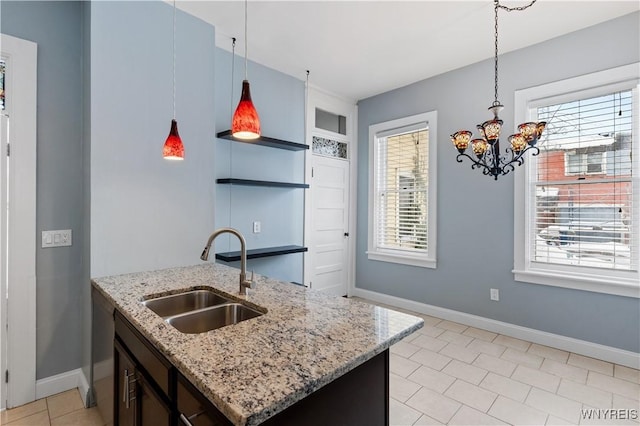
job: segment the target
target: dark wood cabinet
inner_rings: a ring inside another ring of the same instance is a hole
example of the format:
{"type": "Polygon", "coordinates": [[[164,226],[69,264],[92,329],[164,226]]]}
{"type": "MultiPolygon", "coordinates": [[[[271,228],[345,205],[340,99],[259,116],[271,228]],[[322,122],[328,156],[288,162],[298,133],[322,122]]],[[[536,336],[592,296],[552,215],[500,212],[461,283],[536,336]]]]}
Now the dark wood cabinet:
{"type": "Polygon", "coordinates": [[[163,398],[155,391],[153,386],[149,381],[144,374],[139,374],[137,382],[136,397],[138,404],[138,419],[140,419],[138,425],[144,426],[145,425],[171,426],[172,409],[163,402],[163,398]]]}
{"type": "MultiPolygon", "coordinates": [[[[233,424],[137,330],[116,310],[115,316],[114,363],[114,426],[227,426],[233,424]]],[[[385,350],[351,371],[312,393],[264,422],[264,426],[312,426],[365,424],[369,426],[389,426],[389,351],[385,350]]]]}
{"type": "Polygon", "coordinates": [[[134,360],[129,352],[117,339],[114,344],[115,358],[115,392],[116,396],[115,403],[115,412],[116,424],[120,426],[142,426],[146,425],[171,426],[172,411],[169,404],[165,403],[165,398],[156,390],[156,386],[145,373],[143,368],[134,360]]]}
{"type": "Polygon", "coordinates": [[[114,412],[115,426],[223,426],[232,425],[188,380],[178,373],[165,357],[142,336],[129,321],[116,311],[115,316],[114,365],[114,412]]]}
{"type": "Polygon", "coordinates": [[[114,382],[115,392],[115,410],[114,417],[118,426],[137,426],[136,409],[136,394],[135,363],[128,355],[125,349],[116,341],[114,345],[115,357],[114,356],[115,364],[115,378],[114,382]]]}
{"type": "Polygon", "coordinates": [[[177,408],[180,426],[224,426],[233,424],[225,417],[183,376],[179,374],[177,382],[177,408]]]}

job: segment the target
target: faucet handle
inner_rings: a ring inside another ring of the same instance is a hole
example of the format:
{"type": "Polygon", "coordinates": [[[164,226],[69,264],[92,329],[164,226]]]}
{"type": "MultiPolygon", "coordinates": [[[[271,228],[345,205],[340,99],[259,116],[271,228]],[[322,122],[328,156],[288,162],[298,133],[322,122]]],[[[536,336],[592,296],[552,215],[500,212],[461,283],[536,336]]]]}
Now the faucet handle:
{"type": "Polygon", "coordinates": [[[251,277],[249,281],[249,288],[254,289],[255,289],[256,285],[255,281],[254,280],[254,270],[252,270],[251,273],[251,277]]]}

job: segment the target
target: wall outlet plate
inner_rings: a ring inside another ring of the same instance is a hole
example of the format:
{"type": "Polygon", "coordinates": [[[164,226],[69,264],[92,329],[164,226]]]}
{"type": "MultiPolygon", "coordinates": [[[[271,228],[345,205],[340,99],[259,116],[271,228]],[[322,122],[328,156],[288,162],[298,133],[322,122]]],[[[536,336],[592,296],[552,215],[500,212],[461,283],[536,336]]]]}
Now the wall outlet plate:
{"type": "Polygon", "coordinates": [[[66,230],[56,230],[42,231],[42,239],[41,244],[42,248],[47,248],[67,246],[72,246],[72,232],[71,228],[66,230]]]}
{"type": "Polygon", "coordinates": [[[492,289],[494,288],[490,289],[490,299],[493,301],[499,301],[499,289],[492,289]]]}
{"type": "Polygon", "coordinates": [[[259,221],[254,221],[253,224],[253,233],[260,233],[261,231],[261,222],[259,221]]]}

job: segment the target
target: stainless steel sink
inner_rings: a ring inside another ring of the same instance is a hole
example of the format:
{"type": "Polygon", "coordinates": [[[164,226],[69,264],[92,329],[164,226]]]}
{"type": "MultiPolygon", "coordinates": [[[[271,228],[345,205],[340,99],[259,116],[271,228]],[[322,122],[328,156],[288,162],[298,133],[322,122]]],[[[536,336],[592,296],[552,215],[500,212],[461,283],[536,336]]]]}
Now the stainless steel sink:
{"type": "Polygon", "coordinates": [[[209,290],[194,290],[186,292],[145,300],[142,303],[161,317],[165,318],[176,315],[226,303],[233,301],[209,290]]]}
{"type": "Polygon", "coordinates": [[[207,308],[192,312],[185,313],[166,318],[166,321],[178,330],[184,333],[191,334],[201,333],[241,322],[262,315],[262,313],[239,303],[228,303],[223,305],[207,308]]]}

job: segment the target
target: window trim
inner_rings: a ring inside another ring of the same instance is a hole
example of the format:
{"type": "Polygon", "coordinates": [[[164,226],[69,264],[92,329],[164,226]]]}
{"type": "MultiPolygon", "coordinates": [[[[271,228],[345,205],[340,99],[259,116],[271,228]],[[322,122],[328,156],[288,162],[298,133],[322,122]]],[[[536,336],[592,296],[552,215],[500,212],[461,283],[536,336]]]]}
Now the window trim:
{"type": "MultiPolygon", "coordinates": [[[[531,182],[534,170],[530,161],[525,161],[522,172],[515,175],[514,194],[514,271],[514,280],[521,282],[553,286],[629,297],[640,298],[640,272],[608,270],[578,266],[548,264],[532,261],[531,240],[533,231],[532,222],[532,210],[527,202],[531,197],[531,191],[535,191],[531,182]]],[[[546,104],[564,102],[576,97],[578,93],[580,98],[592,97],[621,90],[632,89],[634,102],[633,113],[635,117],[633,131],[635,140],[632,146],[633,167],[635,172],[632,180],[634,200],[640,200],[640,75],[640,62],[627,65],[530,88],[515,91],[515,103],[514,122],[518,123],[534,120],[536,108],[546,104]]],[[[640,225],[640,206],[635,207],[632,220],[634,224],[640,225]]],[[[640,226],[634,226],[633,241],[640,241],[640,226]]]]}
{"type": "Polygon", "coordinates": [[[437,268],[436,254],[437,246],[437,219],[436,215],[437,205],[437,111],[431,111],[375,124],[369,126],[369,156],[368,229],[368,249],[366,253],[369,260],[388,262],[428,268],[437,268]],[[420,125],[428,127],[429,133],[428,160],[428,186],[427,251],[423,253],[413,253],[409,250],[387,249],[377,247],[375,228],[377,222],[375,200],[375,160],[377,156],[377,139],[391,135],[399,129],[415,126],[416,130],[420,125]]]}

